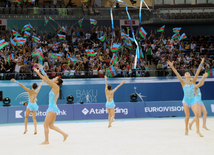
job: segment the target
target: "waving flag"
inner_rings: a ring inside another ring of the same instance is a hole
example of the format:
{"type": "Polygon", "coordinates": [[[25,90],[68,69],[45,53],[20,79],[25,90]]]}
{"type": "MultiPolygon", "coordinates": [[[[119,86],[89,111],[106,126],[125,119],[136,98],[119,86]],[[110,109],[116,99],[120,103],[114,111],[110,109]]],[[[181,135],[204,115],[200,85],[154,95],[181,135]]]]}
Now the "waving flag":
{"type": "Polygon", "coordinates": [[[88,56],[95,56],[94,50],[86,50],[88,56]]]}
{"type": "Polygon", "coordinates": [[[48,18],[44,17],[45,22],[44,26],[46,26],[48,23],[48,18]]]}
{"type": "Polygon", "coordinates": [[[114,65],[118,58],[114,53],[110,62],[111,65],[114,65]]]}
{"type": "Polygon", "coordinates": [[[147,34],[147,33],[143,28],[142,26],[139,31],[139,35],[140,33],[141,37],[145,37],[147,34]]]}
{"type": "Polygon", "coordinates": [[[98,22],[94,19],[90,19],[90,23],[94,25],[98,24],[96,23],[98,22]]]}
{"type": "Polygon", "coordinates": [[[30,23],[27,25],[29,25],[31,29],[33,29],[32,25],[30,23]]]}
{"type": "Polygon", "coordinates": [[[66,39],[66,35],[64,35],[58,34],[59,39],[64,40],[66,39]]]}
{"type": "Polygon", "coordinates": [[[115,70],[113,66],[114,65],[110,66],[111,67],[107,68],[107,74],[110,76],[108,77],[113,77],[117,75],[115,70]]]}
{"type": "Polygon", "coordinates": [[[24,26],[22,30],[23,31],[31,30],[30,29],[30,28],[29,24],[28,24],[24,26]]]}
{"type": "Polygon", "coordinates": [[[23,42],[27,41],[26,40],[26,38],[20,37],[15,37],[14,40],[16,43],[23,42]]]}
{"type": "Polygon", "coordinates": [[[129,38],[129,35],[122,32],[121,34],[121,38],[125,38],[123,37],[129,38]]]}
{"type": "Polygon", "coordinates": [[[10,66],[10,62],[13,58],[14,60],[14,55],[12,54],[10,54],[7,58],[7,60],[10,66]]]}
{"type": "Polygon", "coordinates": [[[62,26],[60,30],[60,32],[62,32],[67,33],[67,32],[64,26],[62,26]]]}
{"type": "Polygon", "coordinates": [[[181,29],[182,28],[173,28],[173,32],[175,33],[179,33],[181,29]]]}
{"type": "Polygon", "coordinates": [[[132,44],[128,43],[126,44],[127,48],[131,50],[132,48],[132,44]]]}
{"type": "Polygon", "coordinates": [[[81,0],[82,3],[84,3],[88,2],[88,0],[81,0]]]}
{"type": "Polygon", "coordinates": [[[112,46],[112,47],[111,51],[114,52],[118,51],[119,50],[121,45],[119,44],[114,43],[112,46]]]}
{"type": "Polygon", "coordinates": [[[157,32],[163,32],[165,28],[165,25],[163,26],[162,27],[157,29],[157,32]]]}
{"type": "Polygon", "coordinates": [[[106,42],[104,42],[104,48],[103,52],[106,52],[106,42]]]}
{"type": "Polygon", "coordinates": [[[143,58],[144,58],[143,51],[142,53],[142,48],[140,48],[140,57],[143,58]]]}
{"type": "Polygon", "coordinates": [[[21,4],[22,1],[20,0],[15,0],[12,2],[16,3],[21,4]]]}
{"type": "Polygon", "coordinates": [[[48,19],[55,21],[54,20],[54,19],[49,16],[48,19]]]}
{"type": "Polygon", "coordinates": [[[77,60],[70,57],[69,56],[67,53],[67,59],[69,59],[73,62],[75,63],[76,61],[77,60]]]}
{"type": "Polygon", "coordinates": [[[84,19],[85,18],[80,19],[78,22],[80,27],[82,27],[82,23],[84,19]]]}
{"type": "Polygon", "coordinates": [[[180,41],[187,38],[186,34],[184,32],[180,37],[179,41],[180,41]]]}
{"type": "Polygon", "coordinates": [[[13,49],[16,47],[16,42],[11,38],[10,37],[10,42],[13,49]]]}
{"type": "Polygon", "coordinates": [[[104,40],[105,42],[106,37],[104,36],[102,36],[99,38],[98,39],[103,42],[104,40]]]}
{"type": "Polygon", "coordinates": [[[24,37],[28,38],[29,36],[30,38],[31,33],[30,33],[26,31],[24,33],[24,37]]]}
{"type": "Polygon", "coordinates": [[[33,4],[35,1],[36,0],[28,0],[28,2],[33,4]]]}
{"type": "Polygon", "coordinates": [[[32,36],[32,38],[35,42],[39,43],[40,41],[40,39],[38,37],[32,36]]]}
{"type": "Polygon", "coordinates": [[[38,56],[40,60],[43,60],[44,58],[43,52],[41,46],[39,49],[35,49],[35,50],[32,55],[33,56],[38,56]]]}
{"type": "Polygon", "coordinates": [[[17,31],[13,30],[12,29],[13,36],[20,36],[20,35],[17,31]]]}
{"type": "Polygon", "coordinates": [[[25,38],[21,39],[19,40],[21,41],[17,41],[17,46],[23,46],[26,42],[27,39],[25,38]]]}
{"type": "Polygon", "coordinates": [[[9,44],[3,39],[1,40],[0,41],[0,49],[1,49],[7,45],[9,44]]]}
{"type": "Polygon", "coordinates": [[[57,58],[55,59],[62,57],[62,55],[57,53],[51,53],[52,58],[57,58]]]}
{"type": "Polygon", "coordinates": [[[134,39],[130,37],[129,38],[128,37],[129,41],[134,42],[134,39]]]}
{"type": "Polygon", "coordinates": [[[173,40],[179,38],[180,38],[180,34],[179,33],[175,33],[172,37],[173,40]]]}
{"type": "Polygon", "coordinates": [[[181,44],[179,47],[179,51],[183,51],[184,49],[184,48],[181,44]]]}

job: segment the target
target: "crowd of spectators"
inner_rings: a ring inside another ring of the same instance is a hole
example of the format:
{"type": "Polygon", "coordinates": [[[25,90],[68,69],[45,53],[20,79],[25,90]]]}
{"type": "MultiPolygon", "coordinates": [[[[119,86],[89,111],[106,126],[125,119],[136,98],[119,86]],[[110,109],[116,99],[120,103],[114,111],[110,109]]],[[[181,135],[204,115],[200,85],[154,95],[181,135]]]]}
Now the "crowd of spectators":
{"type": "MultiPolygon", "coordinates": [[[[56,34],[47,33],[46,31],[42,34],[40,34],[35,30],[30,34],[39,37],[41,42],[37,43],[30,37],[28,38],[26,43],[22,46],[18,46],[13,50],[10,44],[10,38],[14,38],[12,32],[2,27],[0,31],[0,39],[5,39],[9,45],[1,49],[1,65],[0,67],[1,79],[9,79],[13,77],[17,79],[36,79],[38,78],[37,74],[33,73],[33,69],[39,61],[37,57],[32,57],[32,52],[36,49],[42,47],[44,57],[43,62],[44,68],[50,78],[52,78],[58,75],[64,78],[103,78],[106,73],[107,75],[106,69],[111,65],[110,62],[113,55],[110,48],[112,39],[114,43],[118,43],[122,45],[123,41],[120,34],[122,32],[132,35],[129,29],[122,30],[118,27],[115,28],[113,32],[113,38],[111,28],[103,27],[95,27],[89,32],[84,33],[84,29],[71,27],[67,29],[66,41],[59,40],[56,34]],[[93,49],[96,55],[97,56],[88,56],[85,50],[87,49],[93,49]],[[98,38],[102,36],[106,36],[106,49],[104,49],[104,42],[101,42],[98,38]],[[63,56],[54,60],[50,53],[57,53],[63,56]],[[10,54],[14,54],[14,59],[8,61],[7,58],[10,54]],[[76,60],[76,62],[72,62],[67,58],[67,54],[72,58],[76,60]]],[[[167,60],[174,61],[176,69],[179,69],[180,74],[183,75],[183,72],[190,68],[190,74],[194,75],[202,56],[206,57],[205,64],[201,69],[210,68],[214,68],[212,58],[208,57],[207,52],[211,54],[213,49],[212,41],[213,37],[191,37],[183,41],[173,40],[169,37],[165,36],[164,32],[157,38],[157,34],[151,31],[150,35],[144,38],[137,39],[145,57],[145,59],[141,58],[137,65],[136,70],[134,68],[135,48],[134,42],[131,49],[125,47],[116,52],[118,59],[114,66],[117,73],[117,77],[149,77],[151,72],[149,69],[150,65],[155,66],[160,71],[155,73],[156,76],[173,76],[173,73],[167,64],[167,60]],[[199,42],[203,44],[199,47],[197,46],[199,42]]],[[[20,29],[16,31],[23,35],[20,29]]]]}

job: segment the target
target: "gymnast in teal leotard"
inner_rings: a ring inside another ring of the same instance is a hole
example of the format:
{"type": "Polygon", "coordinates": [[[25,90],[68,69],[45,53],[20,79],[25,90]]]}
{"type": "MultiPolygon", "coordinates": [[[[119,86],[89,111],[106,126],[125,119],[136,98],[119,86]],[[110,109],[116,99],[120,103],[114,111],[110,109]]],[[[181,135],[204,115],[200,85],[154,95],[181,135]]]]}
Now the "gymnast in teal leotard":
{"type": "Polygon", "coordinates": [[[58,132],[62,134],[64,139],[63,141],[65,141],[67,139],[68,135],[60,129],[54,125],[55,120],[57,115],[60,110],[58,108],[56,103],[58,99],[59,95],[59,90],[60,90],[59,86],[61,86],[63,82],[63,80],[59,77],[54,77],[52,81],[50,80],[40,64],[38,64],[38,66],[40,69],[41,73],[40,74],[39,69],[35,68],[34,69],[34,70],[48,85],[52,87],[52,88],[49,94],[49,106],[46,112],[46,117],[44,122],[44,126],[45,140],[42,144],[41,142],[42,146],[44,144],[49,144],[49,140],[48,136],[49,132],[49,128],[58,132]]]}
{"type": "Polygon", "coordinates": [[[107,127],[111,127],[111,125],[114,120],[115,115],[115,111],[114,107],[115,107],[114,101],[113,99],[115,91],[121,86],[125,83],[127,82],[125,81],[124,81],[114,89],[112,90],[110,89],[112,89],[111,85],[108,85],[107,82],[107,77],[105,76],[106,83],[105,92],[107,101],[105,107],[106,105],[106,107],[108,111],[109,117],[108,115],[109,122],[109,126],[107,127]]]}
{"type": "MultiPolygon", "coordinates": [[[[196,93],[195,98],[196,102],[200,105],[199,108],[200,114],[202,111],[203,115],[203,123],[202,128],[207,129],[205,130],[209,130],[206,125],[207,111],[205,105],[203,104],[201,92],[200,87],[204,85],[205,78],[208,76],[208,73],[204,73],[203,76],[197,85],[195,85],[195,95],[196,93]]],[[[191,131],[191,128],[193,124],[195,121],[195,116],[193,119],[189,124],[189,128],[191,131]]]]}
{"type": "Polygon", "coordinates": [[[185,121],[185,127],[186,125],[185,131],[185,135],[188,135],[188,124],[190,116],[189,108],[191,107],[192,110],[195,116],[197,130],[196,132],[199,136],[203,137],[204,136],[200,133],[199,126],[199,119],[200,115],[199,110],[199,105],[196,100],[194,93],[195,93],[195,87],[194,87],[198,76],[201,70],[201,66],[202,66],[204,62],[204,58],[203,58],[200,65],[199,66],[195,75],[194,79],[191,82],[191,76],[189,72],[186,72],[184,76],[184,77],[186,80],[185,82],[180,75],[174,67],[173,64],[173,62],[170,62],[168,59],[168,64],[172,69],[174,73],[175,73],[181,84],[184,92],[184,95],[182,103],[183,103],[184,111],[186,116],[185,121]]]}
{"type": "Polygon", "coordinates": [[[18,82],[14,79],[11,79],[12,82],[16,82],[18,84],[24,89],[28,92],[29,96],[28,104],[26,109],[25,118],[25,128],[24,135],[27,131],[27,128],[28,118],[31,112],[32,112],[32,117],[34,124],[35,130],[34,134],[37,134],[37,128],[36,113],[38,109],[38,106],[36,102],[38,93],[41,88],[41,87],[43,83],[43,80],[42,82],[37,89],[37,84],[35,83],[32,84],[32,90],[26,87],[18,82]]]}

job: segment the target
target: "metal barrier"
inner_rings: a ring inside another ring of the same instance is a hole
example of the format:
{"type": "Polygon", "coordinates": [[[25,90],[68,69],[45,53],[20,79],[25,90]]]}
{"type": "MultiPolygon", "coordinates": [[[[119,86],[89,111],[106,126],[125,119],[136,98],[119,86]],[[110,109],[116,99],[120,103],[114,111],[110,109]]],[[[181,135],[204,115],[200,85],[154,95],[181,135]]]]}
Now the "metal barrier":
{"type": "MultiPolygon", "coordinates": [[[[145,70],[137,70],[133,69],[131,70],[116,70],[116,76],[113,75],[114,78],[119,78],[128,77],[132,78],[133,77],[165,77],[176,76],[171,69],[167,69],[163,70],[164,69],[152,70],[147,71],[145,70]]],[[[103,70],[97,71],[93,70],[89,71],[80,71],[70,70],[72,71],[60,72],[46,72],[49,78],[51,79],[57,76],[61,76],[63,79],[78,78],[104,78],[105,74],[107,76],[109,76],[109,73],[107,71],[103,70]]],[[[14,78],[18,80],[37,79],[41,79],[40,78],[35,72],[30,72],[32,73],[0,73],[0,80],[9,80],[12,78],[14,78]]],[[[190,69],[184,69],[182,70],[178,70],[178,71],[182,77],[183,76],[185,72],[188,72],[192,75],[190,76],[194,76],[196,72],[196,70],[190,69]]],[[[201,75],[203,74],[204,70],[202,70],[200,74],[201,75]]]]}

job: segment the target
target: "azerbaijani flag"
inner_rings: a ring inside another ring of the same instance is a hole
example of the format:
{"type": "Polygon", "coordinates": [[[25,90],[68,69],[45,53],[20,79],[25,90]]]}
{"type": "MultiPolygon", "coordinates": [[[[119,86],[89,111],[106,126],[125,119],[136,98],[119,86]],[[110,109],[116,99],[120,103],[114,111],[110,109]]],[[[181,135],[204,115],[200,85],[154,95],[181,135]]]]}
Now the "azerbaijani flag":
{"type": "Polygon", "coordinates": [[[175,33],[179,33],[181,29],[182,28],[173,28],[173,32],[175,33]]]}
{"type": "Polygon", "coordinates": [[[20,36],[20,35],[17,31],[13,30],[12,29],[13,36],[20,36]]]}
{"type": "Polygon", "coordinates": [[[88,0],[81,0],[82,3],[84,3],[88,2],[88,0]]]}
{"type": "Polygon", "coordinates": [[[94,19],[90,19],[90,23],[94,25],[98,24],[96,23],[98,22],[94,19]]]}
{"type": "Polygon", "coordinates": [[[16,43],[21,42],[27,41],[26,40],[26,38],[20,37],[15,37],[14,39],[16,43]]]}
{"type": "Polygon", "coordinates": [[[147,34],[147,33],[143,28],[142,26],[139,31],[139,35],[140,33],[141,37],[145,37],[147,34]]]}
{"type": "Polygon", "coordinates": [[[29,32],[25,31],[24,33],[24,37],[28,38],[28,36],[29,38],[31,34],[29,32]]]}
{"type": "Polygon", "coordinates": [[[111,51],[114,52],[118,51],[119,50],[121,45],[119,44],[114,43],[112,46],[112,47],[111,51]]]}
{"type": "Polygon", "coordinates": [[[140,48],[140,57],[143,58],[144,58],[143,51],[142,53],[142,48],[140,48]]]}
{"type": "Polygon", "coordinates": [[[1,49],[7,45],[9,44],[3,39],[1,40],[0,41],[0,49],[1,49]]]}
{"type": "Polygon", "coordinates": [[[60,30],[60,32],[62,32],[67,33],[65,27],[63,25],[60,30]]]}
{"type": "Polygon", "coordinates": [[[187,38],[186,34],[184,32],[180,37],[179,41],[180,41],[187,38]]]}
{"type": "Polygon", "coordinates": [[[80,27],[82,27],[82,23],[84,19],[85,18],[80,19],[78,22],[80,27]]]}
{"type": "Polygon", "coordinates": [[[48,23],[48,18],[44,17],[45,22],[44,26],[46,26],[48,23]]]}
{"type": "Polygon", "coordinates": [[[35,1],[36,0],[29,0],[27,1],[33,4],[35,1]]]}
{"type": "Polygon", "coordinates": [[[208,68],[207,70],[208,76],[213,76],[213,75],[214,71],[213,73],[214,69],[210,69],[208,68]]]}
{"type": "Polygon", "coordinates": [[[129,36],[129,41],[134,42],[134,39],[130,37],[129,36]]]}
{"type": "Polygon", "coordinates": [[[14,60],[14,54],[10,54],[10,62],[13,58],[14,60]]]}
{"type": "Polygon", "coordinates": [[[33,56],[38,56],[40,60],[43,60],[44,58],[43,51],[42,53],[42,48],[40,47],[39,49],[35,49],[35,50],[32,55],[33,56]]]}
{"type": "Polygon", "coordinates": [[[113,77],[117,75],[115,70],[113,66],[114,65],[110,66],[111,67],[107,68],[107,74],[110,76],[108,77],[113,77]]]}
{"type": "Polygon", "coordinates": [[[132,44],[128,43],[126,44],[127,48],[131,50],[132,48],[132,44]]]}
{"type": "Polygon", "coordinates": [[[180,38],[180,34],[179,33],[175,33],[172,37],[172,40],[179,38],[180,38]]]}
{"type": "Polygon", "coordinates": [[[104,42],[104,50],[102,51],[106,52],[106,42],[104,42]]]}
{"type": "Polygon", "coordinates": [[[69,59],[73,62],[75,63],[76,61],[77,60],[70,57],[69,56],[67,53],[67,59],[69,59]]]}
{"type": "Polygon", "coordinates": [[[88,56],[95,56],[96,54],[95,55],[94,50],[90,49],[92,50],[86,50],[88,56]]]}
{"type": "Polygon", "coordinates": [[[118,58],[114,53],[110,62],[111,65],[114,65],[118,58]]]}
{"type": "Polygon", "coordinates": [[[23,31],[30,30],[30,28],[29,24],[28,24],[24,26],[22,30],[23,31]]]}
{"type": "Polygon", "coordinates": [[[106,37],[104,36],[102,36],[99,38],[98,39],[103,42],[104,40],[105,42],[106,37]]]}
{"type": "Polygon", "coordinates": [[[22,46],[27,42],[25,41],[20,41],[22,42],[17,42],[17,46],[22,46]]]}
{"type": "Polygon", "coordinates": [[[16,47],[16,42],[11,38],[10,37],[10,42],[13,49],[16,47]]]}
{"type": "Polygon", "coordinates": [[[58,34],[59,39],[64,40],[66,40],[66,35],[64,35],[58,34]]]}
{"type": "Polygon", "coordinates": [[[165,28],[165,25],[163,26],[162,27],[157,29],[157,32],[163,32],[165,28]]]}
{"type": "Polygon", "coordinates": [[[16,3],[15,2],[19,4],[21,4],[22,1],[20,0],[15,0],[12,2],[16,3]]]}
{"type": "Polygon", "coordinates": [[[127,37],[128,39],[129,37],[130,36],[124,33],[121,33],[121,38],[127,37]]]}
{"type": "Polygon", "coordinates": [[[30,23],[27,25],[29,25],[31,29],[33,29],[32,25],[30,23]]]}
{"type": "Polygon", "coordinates": [[[49,16],[48,19],[55,21],[54,20],[54,19],[49,16]]]}
{"type": "Polygon", "coordinates": [[[184,49],[180,44],[179,49],[179,51],[183,51],[184,49]]]}
{"type": "Polygon", "coordinates": [[[38,37],[32,36],[33,40],[38,43],[39,41],[40,43],[40,39],[38,37]]]}
{"type": "Polygon", "coordinates": [[[62,55],[57,53],[51,53],[52,58],[57,58],[55,59],[62,57],[62,55]]]}

